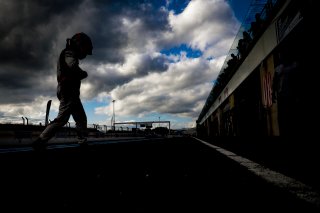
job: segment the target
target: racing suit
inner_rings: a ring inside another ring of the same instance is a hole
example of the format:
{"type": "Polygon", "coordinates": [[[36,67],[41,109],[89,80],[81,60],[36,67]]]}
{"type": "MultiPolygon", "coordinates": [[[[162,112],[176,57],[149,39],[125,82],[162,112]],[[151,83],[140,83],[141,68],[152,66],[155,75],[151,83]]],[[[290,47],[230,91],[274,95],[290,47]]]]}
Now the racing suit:
{"type": "Polygon", "coordinates": [[[84,140],[86,135],[87,122],[87,118],[82,104],[80,98],[80,94],[81,80],[87,77],[87,72],[82,70],[79,66],[79,61],[76,56],[76,52],[71,49],[65,48],[61,53],[57,65],[57,80],[58,84],[57,89],[57,96],[60,102],[58,115],[46,128],[41,134],[40,137],[43,140],[48,140],[53,137],[57,130],[65,125],[68,121],[71,114],[76,124],[76,128],[79,141],[80,140],[84,140]]]}

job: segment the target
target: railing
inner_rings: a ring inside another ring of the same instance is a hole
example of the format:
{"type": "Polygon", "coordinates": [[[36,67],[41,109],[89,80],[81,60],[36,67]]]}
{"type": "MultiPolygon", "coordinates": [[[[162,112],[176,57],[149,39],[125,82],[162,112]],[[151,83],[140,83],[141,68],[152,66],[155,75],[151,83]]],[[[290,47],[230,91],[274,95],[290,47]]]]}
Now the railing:
{"type": "MultiPolygon", "coordinates": [[[[38,137],[45,128],[39,120],[40,119],[27,118],[23,116],[19,117],[7,116],[4,120],[0,121],[0,140],[4,138],[10,138],[19,141],[20,144],[23,139],[27,139],[29,140],[38,137]]],[[[126,125],[113,127],[107,125],[95,124],[88,124],[87,129],[88,137],[94,138],[103,137],[112,137],[119,136],[126,137],[137,136],[141,135],[141,132],[138,132],[135,127],[126,125]]],[[[66,122],[68,123],[55,134],[55,138],[73,138],[77,137],[76,126],[74,122],[66,122]]]]}

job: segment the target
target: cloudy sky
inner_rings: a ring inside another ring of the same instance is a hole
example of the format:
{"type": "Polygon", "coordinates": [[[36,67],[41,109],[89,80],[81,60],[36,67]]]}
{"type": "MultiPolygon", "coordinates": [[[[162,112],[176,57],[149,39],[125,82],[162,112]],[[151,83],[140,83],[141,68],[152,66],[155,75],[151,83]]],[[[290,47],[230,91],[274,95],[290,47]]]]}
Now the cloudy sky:
{"type": "Polygon", "coordinates": [[[81,98],[87,114],[89,124],[99,124],[110,125],[113,108],[112,99],[115,103],[116,122],[136,121],[171,120],[171,128],[193,127],[216,78],[249,6],[251,0],[223,0],[80,0],[32,0],[28,1],[14,0],[0,0],[0,123],[22,121],[20,116],[27,117],[31,123],[44,122],[46,104],[48,100],[53,100],[49,118],[53,120],[57,114],[59,102],[56,96],[56,65],[59,54],[65,46],[66,40],[78,32],[84,32],[90,36],[94,46],[93,55],[80,61],[80,67],[88,72],[89,77],[82,81],[81,98]]]}

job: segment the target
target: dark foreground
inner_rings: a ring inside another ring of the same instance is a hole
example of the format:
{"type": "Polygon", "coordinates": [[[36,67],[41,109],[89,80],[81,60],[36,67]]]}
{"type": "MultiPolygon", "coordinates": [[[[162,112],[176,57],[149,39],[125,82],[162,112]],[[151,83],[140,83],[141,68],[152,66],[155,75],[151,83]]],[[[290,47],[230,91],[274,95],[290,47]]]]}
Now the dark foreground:
{"type": "Polygon", "coordinates": [[[219,212],[226,211],[269,212],[280,211],[315,212],[319,209],[268,183],[250,173],[246,169],[212,149],[190,138],[176,138],[172,139],[161,139],[137,142],[126,142],[98,145],[90,145],[86,147],[74,147],[49,150],[37,153],[32,151],[0,154],[1,170],[1,192],[0,207],[9,211],[18,210],[40,210],[44,212],[55,210],[79,210],[95,212],[186,212],[219,212]]]}

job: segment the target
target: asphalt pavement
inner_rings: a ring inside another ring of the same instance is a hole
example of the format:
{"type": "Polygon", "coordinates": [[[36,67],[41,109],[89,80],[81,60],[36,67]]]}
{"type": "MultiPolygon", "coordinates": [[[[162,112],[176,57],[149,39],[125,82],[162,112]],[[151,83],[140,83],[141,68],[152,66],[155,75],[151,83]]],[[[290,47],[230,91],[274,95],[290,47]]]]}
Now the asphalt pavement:
{"type": "Polygon", "coordinates": [[[92,143],[85,147],[75,146],[49,149],[42,152],[27,151],[21,152],[8,152],[0,154],[1,170],[1,176],[0,180],[2,184],[0,206],[10,211],[19,210],[39,210],[43,211],[78,210],[94,212],[186,212],[214,212],[229,211],[264,212],[279,211],[318,212],[319,208],[270,183],[259,177],[220,152],[194,139],[181,137],[182,138],[152,139],[113,143],[92,143]]]}

